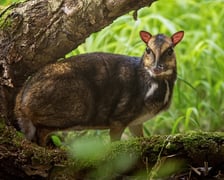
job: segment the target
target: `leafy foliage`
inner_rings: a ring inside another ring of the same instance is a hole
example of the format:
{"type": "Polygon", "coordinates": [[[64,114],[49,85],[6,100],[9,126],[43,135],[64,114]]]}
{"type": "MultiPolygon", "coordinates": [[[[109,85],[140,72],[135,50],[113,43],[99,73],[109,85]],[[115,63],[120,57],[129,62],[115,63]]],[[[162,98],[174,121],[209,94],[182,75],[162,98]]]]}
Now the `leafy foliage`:
{"type": "Polygon", "coordinates": [[[21,2],[18,0],[1,0],[0,3],[0,5],[6,6],[16,2],[21,2]]]}
{"type": "MultiPolygon", "coordinates": [[[[223,4],[224,0],[203,0],[199,1],[191,0],[173,0],[168,2],[164,0],[160,0],[152,5],[150,8],[144,8],[138,12],[138,21],[134,20],[131,13],[117,19],[114,23],[97,33],[91,35],[84,44],[80,45],[77,49],[66,56],[69,56],[89,52],[100,51],[124,54],[132,56],[141,56],[145,48],[139,37],[138,31],[143,30],[147,30],[153,34],[162,33],[170,35],[179,30],[185,30],[185,35],[184,40],[176,47],[176,51],[178,63],[178,79],[176,83],[175,90],[171,107],[168,111],[162,113],[146,123],[144,128],[145,134],[149,136],[153,134],[173,134],[186,132],[191,130],[206,131],[224,131],[223,121],[224,117],[224,103],[223,99],[224,89],[223,72],[224,74],[224,44],[222,39],[224,35],[223,26],[224,28],[224,13],[223,4]]],[[[96,161],[108,158],[108,152],[110,149],[108,142],[108,136],[104,136],[104,131],[84,131],[86,132],[70,133],[67,134],[65,143],[62,143],[60,138],[66,137],[61,131],[57,136],[52,136],[52,140],[56,146],[66,146],[70,153],[71,157],[75,159],[81,164],[87,163],[91,165],[96,161]],[[98,140],[94,139],[79,139],[83,135],[88,137],[93,136],[97,136],[98,140]]],[[[93,172],[92,176],[110,178],[114,171],[120,173],[125,172],[127,167],[132,165],[136,160],[135,153],[130,161],[127,155],[131,153],[116,154],[117,159],[101,166],[93,172]]],[[[167,164],[163,163],[174,156],[161,157],[159,155],[157,163],[151,172],[147,172],[147,177],[159,172],[158,174],[166,176],[177,170],[183,163],[174,159],[167,164]]],[[[167,137],[166,141],[158,140],[163,143],[161,153],[164,148],[174,148],[167,137]]],[[[8,5],[17,0],[1,0],[0,7],[8,5]]],[[[205,148],[207,150],[207,143],[211,143],[207,139],[203,139],[203,135],[198,139],[204,140],[205,148]]],[[[197,139],[195,142],[190,139],[195,145],[200,144],[197,139]]],[[[151,143],[153,149],[159,148],[151,143]]],[[[34,160],[43,159],[37,156],[34,160]]],[[[116,142],[121,149],[120,142],[116,142]]],[[[196,148],[190,144],[189,149],[192,147],[196,148]]],[[[120,152],[117,149],[113,152],[120,152]]],[[[174,135],[175,143],[177,140],[174,135]]],[[[125,135],[130,134],[127,131],[125,135]]],[[[185,142],[189,140],[184,138],[185,142]]],[[[123,145],[128,145],[128,142],[123,145]]]]}
{"type": "MultiPolygon", "coordinates": [[[[145,123],[145,135],[160,134],[172,134],[191,130],[208,131],[224,131],[223,121],[224,117],[224,100],[223,102],[224,86],[223,76],[224,70],[224,44],[222,38],[224,35],[223,26],[224,28],[224,13],[223,4],[224,0],[206,0],[202,1],[188,0],[178,0],[166,1],[162,0],[154,3],[150,8],[144,8],[139,11],[137,21],[134,20],[131,13],[117,19],[114,23],[97,33],[92,34],[86,41],[75,50],[66,56],[69,56],[89,52],[100,51],[124,54],[132,56],[141,56],[145,47],[141,41],[138,32],[141,30],[147,30],[153,34],[162,33],[170,35],[179,30],[185,30],[185,35],[184,40],[176,47],[176,51],[178,63],[178,79],[176,83],[172,104],[169,110],[160,114],[160,115],[145,123]]],[[[1,0],[0,5],[6,6],[19,0],[1,0]]],[[[96,135],[101,135],[105,133],[89,133],[96,135]]]]}
{"type": "Polygon", "coordinates": [[[168,111],[161,114],[144,124],[146,134],[166,134],[184,132],[191,130],[208,131],[220,131],[224,130],[223,122],[224,116],[224,100],[223,102],[224,86],[223,76],[224,70],[224,45],[222,39],[224,32],[222,28],[224,25],[224,10],[222,7],[223,0],[219,0],[213,1],[209,0],[203,1],[185,0],[181,1],[173,0],[168,3],[164,1],[155,2],[150,8],[143,8],[138,13],[138,21],[133,20],[132,13],[128,15],[120,17],[112,24],[101,31],[90,36],[85,43],[81,45],[67,56],[89,52],[100,51],[110,52],[136,56],[141,56],[144,49],[144,45],[141,41],[138,34],[140,30],[147,30],[153,34],[162,33],[170,35],[179,30],[185,30],[185,35],[184,40],[176,47],[176,51],[178,64],[178,79],[176,83],[173,99],[171,107],[168,111]]]}

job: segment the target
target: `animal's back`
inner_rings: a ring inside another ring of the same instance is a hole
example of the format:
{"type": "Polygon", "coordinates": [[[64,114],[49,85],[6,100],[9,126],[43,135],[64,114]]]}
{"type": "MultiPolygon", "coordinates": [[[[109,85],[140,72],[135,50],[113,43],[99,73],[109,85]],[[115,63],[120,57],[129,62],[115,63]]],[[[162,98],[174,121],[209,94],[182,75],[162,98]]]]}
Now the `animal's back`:
{"type": "Polygon", "coordinates": [[[106,128],[110,129],[110,134],[111,140],[116,140],[120,139],[124,129],[128,126],[134,136],[143,136],[143,122],[169,107],[172,95],[174,83],[176,79],[176,58],[173,48],[182,40],[184,33],[183,31],[176,32],[170,37],[160,34],[153,36],[149,33],[141,30],[140,34],[142,41],[146,44],[146,48],[142,58],[104,53],[92,53],[73,57],[63,61],[49,65],[43,68],[27,81],[17,96],[15,106],[15,114],[22,130],[28,139],[36,141],[39,145],[46,145],[48,134],[54,131],[73,128],[76,129],[99,129],[106,128]]]}
{"type": "Polygon", "coordinates": [[[123,55],[113,55],[105,53],[92,53],[74,57],[61,62],[49,65],[44,68],[28,80],[28,81],[16,99],[21,102],[15,104],[21,104],[16,111],[20,118],[29,117],[36,127],[41,127],[56,128],[59,126],[66,129],[71,127],[71,123],[74,128],[82,128],[82,126],[92,128],[109,128],[111,121],[122,121],[126,126],[132,118],[139,114],[143,105],[143,99],[141,96],[140,85],[141,85],[137,74],[140,66],[140,59],[135,57],[131,58],[123,55]]]}

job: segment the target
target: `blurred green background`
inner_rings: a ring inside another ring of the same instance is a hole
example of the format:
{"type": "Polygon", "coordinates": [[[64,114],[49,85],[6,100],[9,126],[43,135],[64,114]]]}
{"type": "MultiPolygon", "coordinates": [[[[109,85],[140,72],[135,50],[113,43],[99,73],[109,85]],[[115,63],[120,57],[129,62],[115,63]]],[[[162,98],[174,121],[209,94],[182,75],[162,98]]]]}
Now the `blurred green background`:
{"type": "Polygon", "coordinates": [[[0,3],[1,6],[7,6],[13,3],[18,2],[23,2],[20,0],[1,0],[0,3]]]}
{"type": "MultiPolygon", "coordinates": [[[[175,47],[176,51],[178,67],[178,79],[176,83],[174,94],[171,106],[169,110],[160,114],[151,120],[145,123],[145,135],[160,134],[170,134],[186,132],[190,130],[207,131],[224,131],[224,102],[223,98],[224,92],[224,27],[224,0],[171,0],[169,1],[162,0],[153,3],[151,7],[144,8],[138,11],[138,18],[135,22],[133,18],[133,12],[119,18],[112,24],[99,32],[93,34],[87,38],[85,43],[66,56],[76,55],[82,53],[98,51],[110,52],[136,56],[141,56],[146,46],[141,41],[139,35],[139,30],[146,30],[153,34],[162,33],[170,35],[180,30],[185,30],[185,35],[183,41],[175,47]]],[[[15,1],[6,0],[0,1],[1,7],[15,1]]],[[[100,131],[94,131],[94,134],[100,135],[105,134],[100,131]]],[[[125,134],[129,135],[128,130],[125,134]]]]}
{"type": "Polygon", "coordinates": [[[178,79],[176,83],[172,104],[169,110],[160,114],[160,115],[145,123],[145,132],[147,135],[158,134],[169,134],[173,133],[186,132],[190,130],[207,131],[224,131],[224,38],[224,1],[212,0],[171,0],[169,1],[161,0],[148,7],[144,8],[138,11],[138,21],[133,20],[133,13],[120,17],[111,25],[101,31],[90,36],[83,45],[79,46],[76,50],[71,53],[73,55],[87,52],[100,51],[110,52],[137,56],[141,56],[145,48],[139,37],[139,30],[147,30],[153,34],[162,33],[170,35],[180,30],[185,30],[185,35],[183,41],[175,47],[177,57],[178,69],[178,79]]]}

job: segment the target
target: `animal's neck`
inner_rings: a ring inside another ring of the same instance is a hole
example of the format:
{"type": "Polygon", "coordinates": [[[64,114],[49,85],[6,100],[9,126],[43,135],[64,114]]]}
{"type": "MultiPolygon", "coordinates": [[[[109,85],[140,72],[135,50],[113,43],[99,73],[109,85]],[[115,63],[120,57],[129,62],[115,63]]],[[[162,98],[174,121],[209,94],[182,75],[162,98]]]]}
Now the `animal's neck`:
{"type": "Polygon", "coordinates": [[[155,104],[153,103],[160,104],[159,106],[169,106],[171,98],[172,98],[173,88],[176,78],[176,73],[172,73],[174,74],[161,78],[163,77],[152,77],[146,70],[143,76],[144,80],[143,82],[146,82],[144,86],[144,99],[146,103],[155,104]]]}
{"type": "Polygon", "coordinates": [[[154,96],[159,95],[162,97],[162,95],[166,94],[167,89],[171,94],[173,89],[174,83],[175,81],[171,79],[158,79],[154,78],[148,83],[146,88],[148,89],[146,93],[146,96],[148,92],[148,96],[152,96],[156,97],[154,96]],[[152,93],[149,93],[150,92],[152,93]]]}

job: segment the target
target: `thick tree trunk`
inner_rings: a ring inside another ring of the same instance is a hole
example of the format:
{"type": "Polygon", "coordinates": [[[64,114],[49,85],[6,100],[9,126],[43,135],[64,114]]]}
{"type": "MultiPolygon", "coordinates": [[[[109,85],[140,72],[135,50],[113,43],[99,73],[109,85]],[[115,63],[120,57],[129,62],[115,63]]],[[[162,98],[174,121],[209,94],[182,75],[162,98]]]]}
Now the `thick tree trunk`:
{"type": "Polygon", "coordinates": [[[224,160],[224,133],[205,133],[169,136],[161,136],[124,142],[118,142],[111,145],[100,159],[94,160],[72,158],[68,158],[66,151],[45,149],[29,142],[22,137],[13,127],[4,125],[3,119],[9,124],[13,118],[13,113],[14,99],[17,92],[27,78],[40,68],[47,64],[65,56],[65,54],[69,52],[83,42],[92,33],[98,31],[111,23],[118,17],[132,10],[137,10],[140,8],[151,4],[154,0],[144,0],[140,1],[130,0],[94,0],[90,1],[82,0],[28,0],[22,3],[12,5],[0,14],[0,179],[88,179],[101,177],[105,179],[121,178],[125,176],[128,178],[136,177],[144,179],[156,177],[157,173],[162,171],[163,167],[171,166],[174,163],[180,166],[174,171],[185,171],[198,174],[208,176],[215,176],[223,168],[224,160]],[[201,174],[199,170],[193,167],[203,167],[205,172],[201,174]],[[188,164],[195,166],[190,168],[188,164]],[[211,168],[207,168],[207,163],[211,168]]]}
{"type": "MultiPolygon", "coordinates": [[[[27,175],[34,175],[33,178],[38,177],[44,177],[49,176],[49,170],[52,169],[51,163],[55,167],[59,166],[60,172],[63,168],[59,165],[65,166],[62,160],[67,158],[64,154],[60,152],[49,151],[49,159],[42,148],[40,152],[38,147],[26,143],[18,146],[14,145],[22,140],[17,138],[18,135],[14,128],[10,127],[4,125],[4,120],[8,125],[11,124],[17,125],[14,121],[13,114],[14,100],[17,93],[26,79],[40,68],[47,64],[64,57],[69,52],[75,48],[85,40],[91,33],[96,32],[114,21],[118,17],[132,10],[137,10],[145,6],[149,6],[155,0],[143,0],[139,1],[131,0],[122,0],[118,1],[112,0],[94,0],[90,1],[82,0],[28,0],[21,3],[14,4],[9,7],[0,13],[0,123],[1,131],[5,133],[0,136],[0,155],[1,159],[0,166],[1,166],[0,177],[6,179],[10,179],[10,177],[27,177],[27,175]],[[43,162],[34,163],[35,159],[39,159],[43,162]],[[30,149],[30,151],[23,153],[25,149],[30,149]],[[54,158],[58,162],[52,162],[54,158]]],[[[65,167],[66,172],[69,169],[65,167]]]]}
{"type": "Polygon", "coordinates": [[[91,0],[93,1],[79,0],[29,0],[22,3],[12,5],[0,14],[0,74],[0,114],[4,119],[11,120],[12,118],[12,112],[15,94],[27,78],[29,76],[40,68],[47,64],[65,56],[65,54],[71,51],[84,41],[90,34],[97,31],[110,24],[118,17],[132,10],[137,10],[144,6],[150,5],[155,0],[141,0],[143,1],[127,0],[116,1],[112,0],[91,0]]]}

